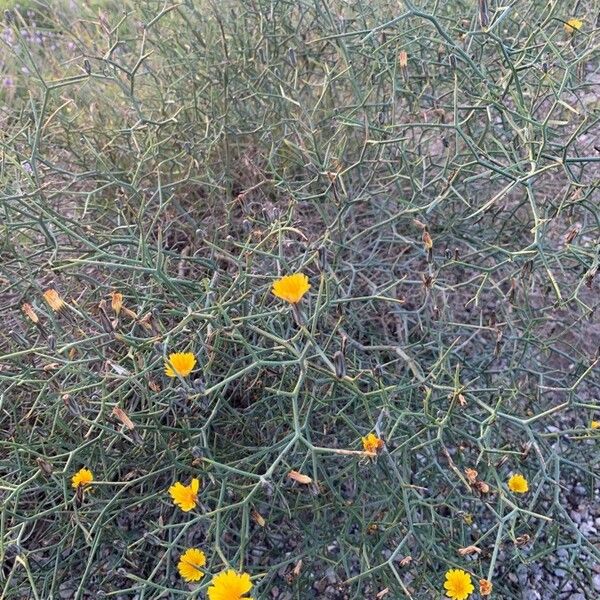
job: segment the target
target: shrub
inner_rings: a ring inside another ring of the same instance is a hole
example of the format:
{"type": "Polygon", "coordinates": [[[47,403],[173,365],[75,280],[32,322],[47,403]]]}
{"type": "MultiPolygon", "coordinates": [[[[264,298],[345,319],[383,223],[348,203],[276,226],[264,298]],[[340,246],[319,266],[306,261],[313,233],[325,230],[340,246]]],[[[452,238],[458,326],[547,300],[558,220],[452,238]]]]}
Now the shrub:
{"type": "Polygon", "coordinates": [[[571,488],[578,484],[591,499],[597,490],[598,434],[590,422],[598,417],[598,200],[597,195],[598,45],[590,6],[535,1],[502,5],[486,2],[274,2],[265,0],[167,3],[148,0],[91,6],[67,2],[7,13],[1,69],[2,227],[2,470],[4,598],[100,597],[173,598],[203,595],[213,580],[209,575],[188,586],[176,572],[216,574],[229,568],[252,575],[253,597],[431,598],[443,595],[444,572],[457,568],[492,582],[499,598],[520,598],[519,564],[553,560],[556,550],[566,551],[571,589],[586,589],[598,549],[572,517],[571,488]],[[273,296],[274,280],[293,272],[307,274],[311,288],[297,305],[273,296]],[[206,562],[182,571],[179,558],[191,548],[202,549],[206,562]],[[193,353],[198,364],[169,358],[175,352],[193,353]],[[90,470],[79,487],[70,480],[82,467],[90,470]],[[572,16],[584,19],[580,30],[564,26],[572,16]]]}

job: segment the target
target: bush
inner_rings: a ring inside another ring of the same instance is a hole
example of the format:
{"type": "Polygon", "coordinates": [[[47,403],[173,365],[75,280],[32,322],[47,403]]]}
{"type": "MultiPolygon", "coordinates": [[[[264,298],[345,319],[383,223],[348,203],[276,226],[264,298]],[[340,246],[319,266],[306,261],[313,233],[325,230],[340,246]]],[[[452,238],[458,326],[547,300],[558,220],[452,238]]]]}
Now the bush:
{"type": "Polygon", "coordinates": [[[174,598],[203,596],[213,575],[229,567],[253,576],[253,598],[441,598],[445,571],[457,568],[492,582],[498,598],[520,598],[534,565],[559,565],[569,576],[543,584],[552,599],[567,588],[589,594],[592,564],[600,558],[587,518],[598,504],[598,415],[598,224],[598,49],[592,3],[571,7],[539,0],[502,5],[488,2],[284,1],[163,2],[145,1],[97,5],[67,2],[7,13],[1,69],[2,291],[2,515],[3,598],[174,598]],[[272,295],[274,279],[296,271],[307,275],[312,287],[296,308],[272,295]],[[189,586],[176,574],[179,557],[191,546],[206,552],[206,578],[189,586]],[[201,479],[197,507],[186,513],[173,505],[168,488],[201,479]],[[163,367],[171,352],[193,352],[199,362],[188,377],[167,378],[163,367]],[[70,478],[83,466],[93,471],[94,484],[73,491],[70,478]],[[512,473],[526,476],[529,492],[514,494],[506,485],[512,473]],[[385,445],[364,453],[362,438],[372,431],[385,445]],[[573,16],[584,20],[580,29],[564,25],[573,16]]]}

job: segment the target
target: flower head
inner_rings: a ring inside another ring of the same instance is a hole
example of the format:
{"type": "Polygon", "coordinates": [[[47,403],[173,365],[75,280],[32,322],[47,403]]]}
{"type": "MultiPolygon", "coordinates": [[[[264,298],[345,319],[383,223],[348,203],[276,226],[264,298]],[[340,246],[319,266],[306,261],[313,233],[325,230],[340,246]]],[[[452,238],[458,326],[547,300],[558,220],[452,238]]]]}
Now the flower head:
{"type": "Polygon", "coordinates": [[[384,441],[372,433],[369,433],[368,435],[361,438],[364,451],[370,453],[375,454],[384,447],[384,441]]]}
{"type": "Polygon", "coordinates": [[[453,600],[465,600],[474,591],[474,587],[472,584],[470,575],[464,571],[459,569],[451,569],[446,572],[444,587],[446,590],[446,595],[453,600]]]}
{"type": "Polygon", "coordinates": [[[591,429],[600,429],[600,421],[592,420],[590,424],[591,429]]]}
{"type": "Polygon", "coordinates": [[[569,34],[573,34],[583,26],[584,21],[577,18],[571,18],[564,24],[564,28],[565,32],[569,34]]]}
{"type": "Polygon", "coordinates": [[[46,290],[43,294],[44,299],[53,311],[58,312],[64,307],[65,303],[56,290],[51,288],[51,289],[46,290]]]}
{"type": "Polygon", "coordinates": [[[508,482],[508,486],[511,491],[515,493],[526,493],[528,490],[528,483],[526,479],[523,475],[519,474],[514,474],[509,478],[508,482]]]}
{"type": "Polygon", "coordinates": [[[485,579],[481,579],[479,582],[479,591],[481,596],[487,596],[491,595],[493,587],[493,585],[489,580],[485,579]]]}
{"type": "Polygon", "coordinates": [[[296,273],[296,274],[285,276],[274,282],[272,289],[272,293],[277,297],[290,303],[294,304],[299,302],[305,294],[311,287],[307,276],[301,273],[296,273]]]}
{"type": "Polygon", "coordinates": [[[110,295],[111,297],[111,308],[118,316],[120,312],[123,305],[123,296],[120,292],[116,291],[112,291],[110,295]]]}
{"type": "Polygon", "coordinates": [[[182,511],[187,512],[191,511],[196,505],[198,501],[198,493],[200,485],[199,479],[193,478],[188,486],[184,486],[181,482],[177,482],[168,489],[169,493],[172,498],[174,504],[178,506],[182,511]]]}
{"type": "Polygon", "coordinates": [[[73,488],[77,490],[80,486],[84,488],[88,487],[94,480],[92,471],[86,468],[82,468],[76,473],[72,476],[71,483],[73,488]]]}
{"type": "Polygon", "coordinates": [[[205,574],[199,569],[206,564],[206,558],[205,554],[202,550],[195,548],[188,548],[181,556],[178,563],[178,571],[182,578],[188,582],[195,582],[200,580],[205,574]]]}
{"type": "Polygon", "coordinates": [[[176,376],[185,377],[190,374],[196,364],[196,356],[192,353],[171,353],[165,363],[165,374],[169,377],[175,378],[176,376]]]}
{"type": "Polygon", "coordinates": [[[33,308],[32,308],[30,304],[26,303],[25,302],[22,306],[22,310],[27,317],[34,323],[38,323],[39,319],[33,308]]]}
{"type": "Polygon", "coordinates": [[[231,569],[219,573],[213,577],[211,585],[208,589],[208,600],[251,600],[247,595],[252,588],[252,584],[250,580],[250,576],[246,573],[238,573],[231,569]]]}

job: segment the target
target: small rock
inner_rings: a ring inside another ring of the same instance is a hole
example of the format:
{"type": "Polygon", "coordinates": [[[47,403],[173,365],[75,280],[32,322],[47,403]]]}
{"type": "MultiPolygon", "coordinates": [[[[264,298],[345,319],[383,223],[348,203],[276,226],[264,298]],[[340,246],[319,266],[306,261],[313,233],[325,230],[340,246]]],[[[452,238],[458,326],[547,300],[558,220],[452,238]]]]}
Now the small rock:
{"type": "Polygon", "coordinates": [[[542,598],[539,592],[535,590],[529,588],[525,588],[522,592],[522,600],[542,600],[542,598]]]}

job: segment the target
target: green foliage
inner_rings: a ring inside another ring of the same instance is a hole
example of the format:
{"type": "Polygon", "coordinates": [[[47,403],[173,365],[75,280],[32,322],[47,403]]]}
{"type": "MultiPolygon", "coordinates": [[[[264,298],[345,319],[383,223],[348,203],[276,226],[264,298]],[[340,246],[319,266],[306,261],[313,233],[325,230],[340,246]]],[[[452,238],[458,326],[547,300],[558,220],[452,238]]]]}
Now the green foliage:
{"type": "MultiPolygon", "coordinates": [[[[537,0],[505,4],[467,1],[241,1],[168,3],[146,0],[105,7],[82,3],[36,4],[34,17],[14,12],[4,31],[0,120],[2,359],[0,366],[1,486],[0,555],[5,563],[2,598],[98,597],[183,598],[191,591],[175,572],[179,555],[191,545],[205,550],[209,575],[229,566],[252,573],[255,598],[271,598],[275,586],[298,597],[370,598],[388,587],[392,598],[441,596],[444,570],[457,567],[493,581],[495,594],[506,599],[522,597],[509,572],[566,548],[583,584],[600,553],[570,519],[565,495],[574,480],[597,488],[598,432],[589,426],[598,416],[598,208],[597,184],[598,50],[592,3],[571,14],[568,5],[537,0]],[[313,285],[297,315],[269,292],[276,276],[305,272],[313,285]],[[172,506],[166,489],[193,476],[203,479],[198,509],[185,514],[172,506]],[[173,381],[164,376],[164,358],[173,351],[193,351],[199,367],[191,378],[173,381]],[[74,496],[69,479],[82,465],[91,469],[97,482],[81,501],[74,496]],[[360,454],[361,437],[374,430],[386,443],[376,460],[360,454]],[[505,485],[514,471],[526,475],[530,492],[517,497],[505,485]],[[56,288],[68,306],[54,313],[41,296],[48,288],[56,288]],[[580,31],[566,33],[565,20],[590,15],[580,31]],[[117,315],[110,304],[114,289],[124,295],[124,309],[117,315]],[[286,476],[293,469],[313,479],[309,486],[295,483],[286,476]],[[469,484],[465,469],[474,469],[488,487],[469,484]],[[133,430],[114,417],[115,406],[128,413],[133,430]],[[465,558],[456,551],[473,544],[483,552],[465,558]],[[333,590],[316,592],[330,569],[333,590]],[[36,325],[21,310],[30,304],[40,320],[36,325]]],[[[190,596],[204,597],[208,575],[190,596]]]]}

